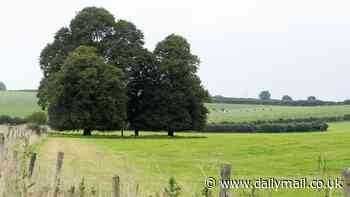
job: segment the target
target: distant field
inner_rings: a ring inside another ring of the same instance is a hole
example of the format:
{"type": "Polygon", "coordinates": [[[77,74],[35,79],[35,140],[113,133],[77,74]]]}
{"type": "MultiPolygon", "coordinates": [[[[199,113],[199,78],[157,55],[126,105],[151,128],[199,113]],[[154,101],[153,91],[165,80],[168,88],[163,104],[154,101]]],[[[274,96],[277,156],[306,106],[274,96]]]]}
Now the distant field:
{"type": "Polygon", "coordinates": [[[273,120],[281,118],[296,118],[319,117],[338,116],[342,116],[346,114],[350,114],[350,105],[324,106],[302,107],[280,106],[258,105],[232,104],[207,104],[210,114],[208,120],[210,123],[227,121],[232,122],[255,121],[258,120],[273,120]]]}
{"type": "MultiPolygon", "coordinates": [[[[209,103],[211,104],[206,104],[210,112],[208,119],[209,123],[226,121],[233,122],[251,121],[260,120],[272,120],[282,118],[293,118],[316,117],[337,116],[341,116],[345,114],[350,114],[350,105],[328,106],[304,107],[277,106],[259,105],[231,104],[223,104],[209,103]]],[[[8,91],[6,92],[0,92],[0,115],[25,116],[35,111],[40,111],[40,108],[37,104],[36,92],[20,92],[8,91]]]]}
{"type": "MultiPolygon", "coordinates": [[[[306,177],[311,178],[320,178],[321,174],[319,167],[319,156],[324,157],[327,162],[327,176],[339,176],[342,169],[350,166],[349,150],[350,132],[350,123],[332,123],[328,132],[277,134],[212,134],[178,133],[176,138],[167,137],[165,133],[161,134],[157,133],[142,132],[139,138],[129,137],[121,138],[119,132],[113,133],[114,136],[98,136],[84,137],[80,134],[62,135],[51,136],[38,147],[39,159],[39,169],[38,173],[50,178],[56,155],[58,151],[64,151],[66,158],[63,170],[64,184],[79,183],[81,176],[85,177],[86,182],[102,189],[110,190],[111,176],[115,174],[120,175],[123,185],[123,190],[135,191],[136,184],[140,184],[140,196],[154,196],[155,192],[161,192],[166,185],[169,178],[174,176],[183,189],[183,196],[194,196],[204,187],[204,178],[210,176],[218,178],[220,164],[229,163],[233,165],[233,178],[281,177],[294,179],[306,177]]],[[[270,194],[265,190],[259,196],[266,197],[270,196],[295,197],[326,196],[322,193],[312,189],[300,190],[281,189],[270,194]]],[[[335,190],[332,196],[340,196],[340,190],[335,190]]],[[[127,137],[133,133],[126,132],[127,137]]],[[[216,190],[213,196],[217,196],[216,190]]]]}
{"type": "Polygon", "coordinates": [[[7,92],[0,91],[0,115],[4,115],[17,116],[24,117],[36,111],[40,111],[40,109],[37,103],[36,93],[34,92],[25,92],[5,91],[7,92]]]}

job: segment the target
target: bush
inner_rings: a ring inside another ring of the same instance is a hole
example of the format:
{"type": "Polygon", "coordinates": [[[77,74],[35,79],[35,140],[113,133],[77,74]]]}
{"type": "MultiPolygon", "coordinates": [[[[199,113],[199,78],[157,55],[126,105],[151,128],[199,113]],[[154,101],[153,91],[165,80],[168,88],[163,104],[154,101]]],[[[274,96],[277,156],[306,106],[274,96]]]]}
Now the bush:
{"type": "Polygon", "coordinates": [[[312,122],[304,122],[282,123],[277,123],[267,122],[258,124],[250,123],[246,123],[224,124],[217,124],[207,125],[207,126],[204,130],[204,132],[244,132],[242,133],[251,132],[298,132],[321,131],[326,131],[328,128],[328,124],[318,121],[314,121],[312,122]]]}
{"type": "Polygon", "coordinates": [[[19,117],[13,117],[6,115],[0,115],[0,124],[4,124],[15,125],[25,124],[27,122],[26,119],[19,117]]]}
{"type": "Polygon", "coordinates": [[[45,112],[34,112],[34,113],[27,117],[27,121],[32,124],[35,124],[39,126],[42,125],[46,125],[47,123],[47,116],[45,112]]]}

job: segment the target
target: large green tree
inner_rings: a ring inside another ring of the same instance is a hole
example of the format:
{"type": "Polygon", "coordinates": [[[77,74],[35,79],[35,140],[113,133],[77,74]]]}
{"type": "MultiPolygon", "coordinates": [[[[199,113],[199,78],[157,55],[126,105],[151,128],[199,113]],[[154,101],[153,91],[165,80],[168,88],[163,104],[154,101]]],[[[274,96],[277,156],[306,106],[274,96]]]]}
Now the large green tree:
{"type": "Polygon", "coordinates": [[[144,49],[141,55],[137,57],[135,66],[130,69],[129,82],[127,87],[128,103],[128,119],[130,126],[135,132],[135,136],[138,136],[140,130],[158,130],[164,128],[165,122],[162,122],[161,115],[158,108],[161,107],[160,103],[162,102],[161,98],[162,78],[162,74],[160,71],[158,62],[153,54],[144,49]]]}
{"type": "Polygon", "coordinates": [[[80,11],[71,22],[69,27],[61,28],[56,34],[53,42],[47,45],[42,51],[40,57],[40,65],[44,75],[38,91],[39,103],[42,108],[46,108],[48,104],[48,85],[52,79],[51,80],[51,75],[61,70],[63,64],[69,53],[70,53],[78,47],[82,45],[94,47],[97,49],[97,54],[103,57],[107,63],[122,69],[127,74],[131,67],[135,65],[135,59],[143,49],[142,50],[144,35],[135,25],[130,22],[123,20],[116,21],[113,15],[103,8],[87,7],[80,11]]]}
{"type": "Polygon", "coordinates": [[[49,122],[52,127],[59,130],[63,130],[84,129],[84,135],[91,135],[91,130],[109,130],[122,128],[125,124],[126,114],[126,102],[125,83],[123,79],[123,72],[119,68],[105,63],[105,59],[97,55],[96,49],[91,47],[81,46],[67,56],[61,69],[53,75],[48,85],[48,104],[49,122]]]}
{"type": "Polygon", "coordinates": [[[197,73],[200,62],[199,58],[191,53],[191,49],[190,45],[185,38],[174,34],[168,36],[162,41],[158,43],[154,51],[154,55],[155,55],[159,64],[161,74],[160,81],[160,86],[157,93],[158,100],[155,104],[154,113],[158,115],[156,123],[161,123],[158,129],[168,130],[168,136],[173,136],[175,131],[188,130],[201,130],[205,125],[208,111],[204,105],[204,101],[208,98],[208,92],[203,87],[197,73]]]}

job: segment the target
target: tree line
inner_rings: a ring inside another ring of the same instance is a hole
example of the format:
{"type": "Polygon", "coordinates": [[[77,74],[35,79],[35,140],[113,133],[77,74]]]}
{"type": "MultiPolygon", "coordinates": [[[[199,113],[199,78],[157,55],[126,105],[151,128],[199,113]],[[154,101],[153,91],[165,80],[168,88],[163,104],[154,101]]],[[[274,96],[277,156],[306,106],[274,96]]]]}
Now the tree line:
{"type": "Polygon", "coordinates": [[[186,130],[201,130],[205,125],[208,112],[204,104],[208,97],[208,91],[204,89],[197,74],[200,63],[199,58],[191,52],[190,43],[184,38],[175,34],[171,34],[157,44],[153,52],[144,47],[144,34],[132,23],[125,20],[118,20],[104,8],[88,7],[80,11],[71,21],[69,27],[64,27],[58,30],[52,43],[48,44],[42,51],[40,57],[40,66],[44,76],[42,80],[38,91],[39,105],[48,112],[50,126],[58,130],[73,130],[84,129],[84,135],[90,135],[93,130],[104,131],[129,128],[135,130],[135,136],[139,135],[139,131],[167,131],[169,136],[173,136],[175,131],[186,130]]]}
{"type": "Polygon", "coordinates": [[[262,91],[258,96],[258,98],[241,98],[225,97],[220,95],[212,96],[211,98],[211,102],[218,103],[240,104],[248,104],[269,105],[273,105],[294,106],[313,106],[334,105],[348,105],[350,104],[350,100],[346,100],[341,102],[331,101],[325,101],[317,99],[315,96],[310,96],[305,100],[294,100],[291,96],[287,95],[283,95],[281,99],[272,99],[271,97],[271,93],[268,91],[262,91]]]}

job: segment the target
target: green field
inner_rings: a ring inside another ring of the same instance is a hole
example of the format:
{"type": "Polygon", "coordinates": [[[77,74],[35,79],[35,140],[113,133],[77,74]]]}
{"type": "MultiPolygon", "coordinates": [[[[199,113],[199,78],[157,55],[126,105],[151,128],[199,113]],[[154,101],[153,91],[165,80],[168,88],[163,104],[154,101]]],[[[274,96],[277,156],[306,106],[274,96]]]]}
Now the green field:
{"type": "Polygon", "coordinates": [[[0,91],[0,115],[4,115],[17,116],[24,117],[36,111],[40,111],[40,109],[37,103],[36,93],[32,92],[26,92],[6,91],[0,91]]]}
{"type": "MultiPolygon", "coordinates": [[[[218,134],[178,133],[176,138],[168,138],[165,133],[149,133],[142,132],[140,138],[131,137],[132,132],[126,132],[127,137],[121,138],[119,133],[97,134],[91,137],[84,137],[79,134],[57,134],[51,135],[38,145],[37,150],[39,154],[38,161],[39,167],[34,175],[45,183],[51,179],[56,153],[61,150],[66,154],[63,172],[64,180],[62,184],[67,186],[73,183],[77,184],[83,176],[88,184],[103,190],[110,190],[111,177],[116,174],[121,176],[123,191],[129,194],[135,191],[136,185],[140,185],[140,193],[144,196],[155,195],[155,192],[162,192],[170,177],[174,176],[183,189],[183,196],[193,196],[203,188],[204,178],[210,176],[218,178],[220,164],[225,163],[233,164],[233,178],[244,178],[255,179],[261,177],[281,177],[294,179],[306,177],[313,178],[322,176],[319,167],[319,156],[324,157],[327,162],[327,175],[337,177],[343,168],[350,167],[349,147],[350,137],[350,123],[331,123],[328,132],[297,133],[281,134],[218,134]]],[[[235,121],[235,122],[284,118],[321,117],[350,114],[350,106],[294,107],[253,105],[207,104],[210,111],[209,122],[235,121]]],[[[14,116],[24,116],[41,109],[37,106],[35,93],[21,92],[0,92],[0,114],[6,114],[14,116]]],[[[282,189],[277,191],[263,190],[259,191],[261,196],[324,196],[322,192],[311,189],[303,190],[290,190],[282,189]]],[[[340,196],[340,190],[334,190],[332,196],[340,196]]],[[[242,196],[249,190],[241,190],[237,192],[242,196]]]]}
{"type": "MultiPolygon", "coordinates": [[[[233,165],[233,177],[238,178],[279,177],[289,178],[320,177],[322,173],[319,169],[319,156],[324,157],[327,163],[327,173],[331,176],[338,176],[343,168],[350,167],[350,152],[349,148],[350,136],[350,123],[333,123],[328,132],[301,133],[285,134],[209,134],[181,133],[175,138],[168,138],[166,134],[144,133],[137,140],[133,137],[120,138],[118,133],[114,133],[107,136],[101,135],[90,137],[83,137],[79,134],[51,136],[39,146],[39,160],[41,174],[49,175],[54,163],[57,151],[64,151],[66,155],[65,166],[63,172],[64,179],[68,185],[74,182],[79,182],[81,175],[85,177],[87,182],[97,187],[108,190],[110,186],[110,180],[113,174],[121,175],[124,191],[128,188],[133,191],[138,183],[144,196],[152,194],[157,191],[162,191],[169,177],[174,176],[182,187],[184,196],[192,196],[202,188],[205,177],[209,176],[218,177],[220,164],[229,163],[233,165]]],[[[284,190],[270,192],[266,190],[260,191],[261,196],[324,196],[323,193],[312,190],[284,190]]],[[[333,192],[333,196],[340,196],[339,190],[333,192]]]]}
{"type": "MultiPolygon", "coordinates": [[[[279,106],[257,105],[231,104],[223,104],[209,103],[211,104],[206,104],[210,112],[208,119],[208,122],[215,123],[226,121],[231,122],[237,122],[261,120],[272,120],[282,118],[296,118],[317,117],[340,116],[347,114],[350,114],[350,105],[330,106],[301,107],[279,106]]],[[[6,92],[0,92],[0,115],[25,116],[35,111],[41,111],[37,103],[36,93],[30,92],[20,92],[8,91],[6,92]]]]}
{"type": "Polygon", "coordinates": [[[350,114],[350,105],[324,106],[301,107],[289,106],[279,106],[257,105],[233,104],[218,104],[215,103],[211,104],[206,104],[210,112],[208,119],[208,122],[212,123],[216,123],[225,121],[232,122],[242,122],[246,121],[267,120],[275,120],[280,118],[289,119],[296,118],[319,117],[327,117],[342,116],[346,114],[350,114]]]}

